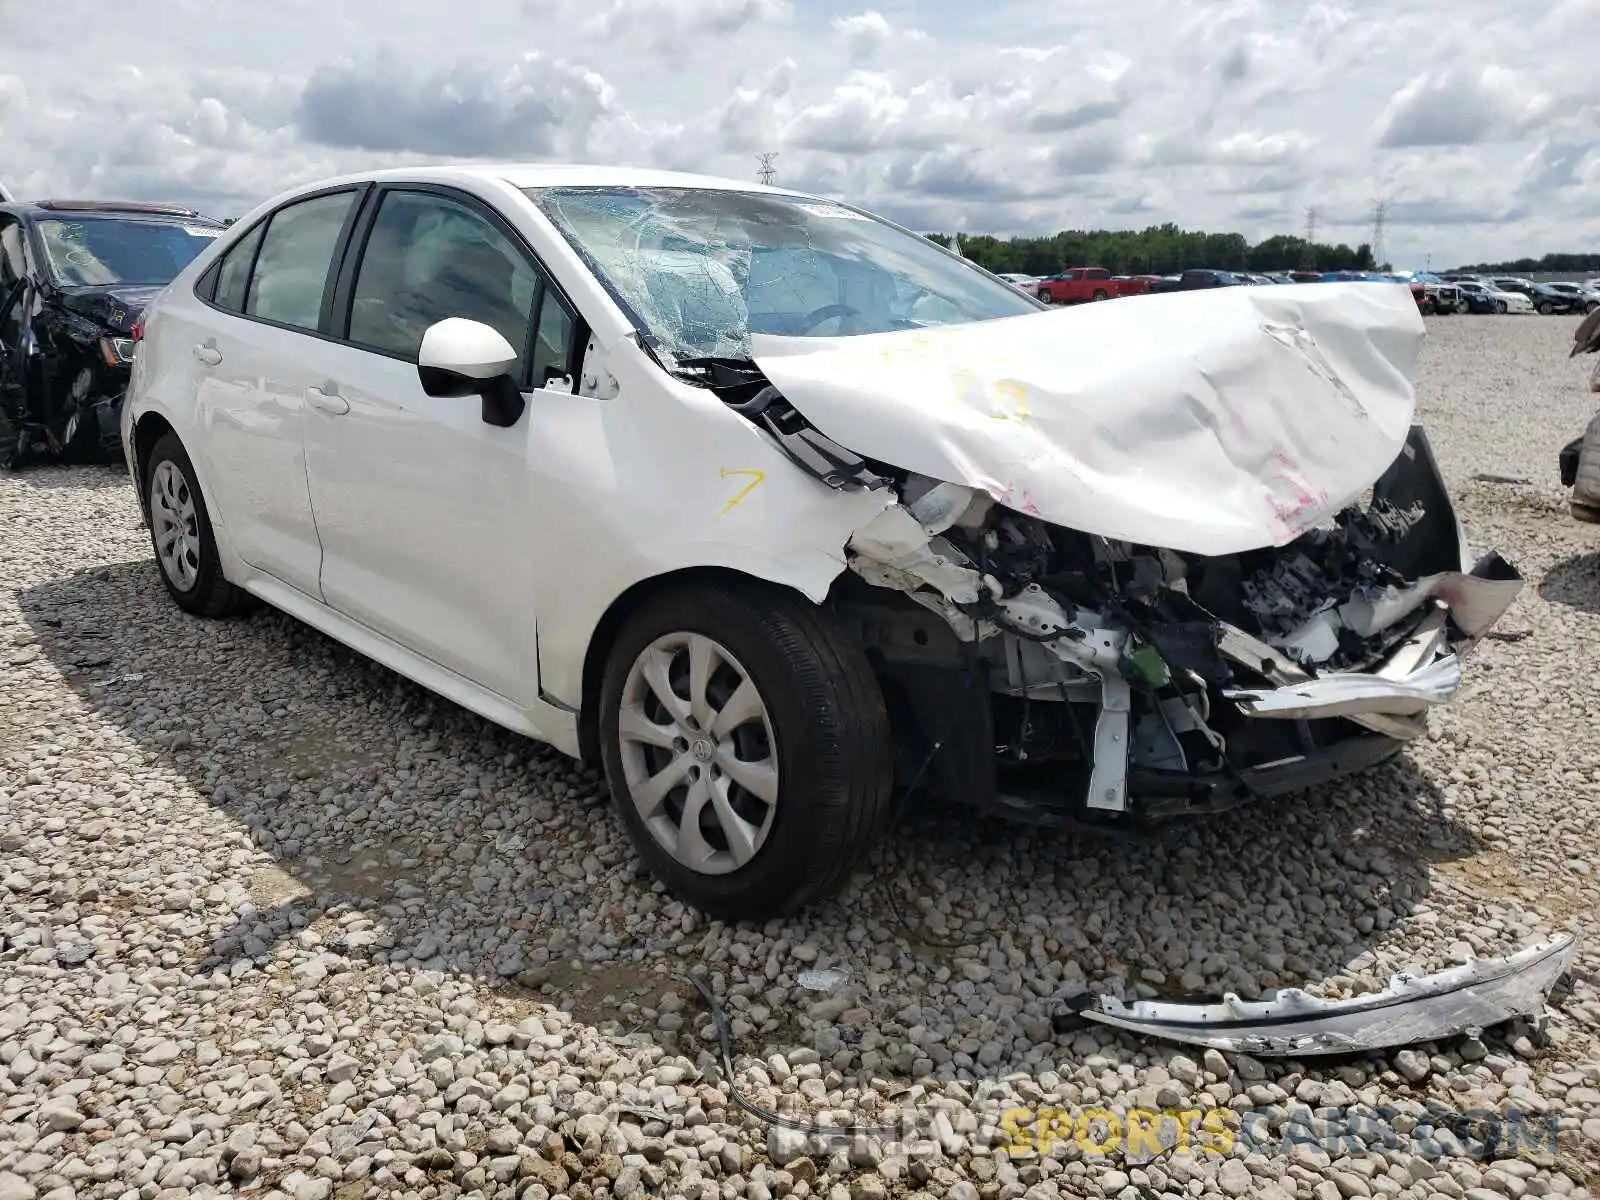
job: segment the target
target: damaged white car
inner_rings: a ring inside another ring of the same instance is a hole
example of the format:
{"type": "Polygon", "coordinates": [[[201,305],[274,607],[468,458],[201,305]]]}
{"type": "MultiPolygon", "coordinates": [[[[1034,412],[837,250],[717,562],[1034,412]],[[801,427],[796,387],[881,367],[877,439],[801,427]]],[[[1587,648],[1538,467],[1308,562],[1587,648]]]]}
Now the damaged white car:
{"type": "Polygon", "coordinates": [[[239,221],[151,304],[141,326],[122,434],[166,589],[188,612],[221,616],[258,597],[496,722],[603,766],[622,821],[655,877],[687,902],[724,917],[758,919],[802,905],[836,887],[888,826],[896,795],[914,788],[1039,824],[1211,812],[1360,770],[1395,753],[1459,687],[1462,656],[1511,603],[1522,581],[1496,554],[1472,559],[1413,409],[1412,378],[1424,325],[1405,286],[1323,284],[1168,294],[1137,305],[1050,309],[927,239],[842,203],[738,182],[629,170],[529,166],[403,170],[326,181],[277,197],[239,221]]]}

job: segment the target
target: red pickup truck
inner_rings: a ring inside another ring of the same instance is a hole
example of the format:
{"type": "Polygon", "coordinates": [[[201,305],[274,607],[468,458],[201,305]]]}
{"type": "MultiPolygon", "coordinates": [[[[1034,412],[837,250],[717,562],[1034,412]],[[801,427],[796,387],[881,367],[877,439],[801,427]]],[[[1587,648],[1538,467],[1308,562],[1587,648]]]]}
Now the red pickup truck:
{"type": "Polygon", "coordinates": [[[1037,297],[1049,304],[1061,305],[1106,300],[1148,290],[1144,285],[1128,278],[1115,278],[1108,269],[1095,267],[1077,267],[1043,278],[1038,285],[1037,297]]]}

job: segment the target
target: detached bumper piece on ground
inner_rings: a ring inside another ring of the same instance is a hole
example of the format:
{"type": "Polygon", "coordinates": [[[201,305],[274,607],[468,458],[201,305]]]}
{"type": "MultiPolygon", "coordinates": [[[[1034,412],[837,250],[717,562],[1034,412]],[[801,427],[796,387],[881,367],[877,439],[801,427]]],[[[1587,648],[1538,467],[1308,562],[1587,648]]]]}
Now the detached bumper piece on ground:
{"type": "Polygon", "coordinates": [[[1213,1002],[1123,1001],[1107,995],[1077,997],[1057,1020],[1058,1028],[1072,1025],[1075,1016],[1154,1038],[1258,1056],[1300,1057],[1341,1054],[1419,1044],[1490,1028],[1517,1018],[1538,1018],[1544,1014],[1550,992],[1569,968],[1577,952],[1577,937],[1564,931],[1504,958],[1479,959],[1429,975],[1395,974],[1384,991],[1337,1001],[1322,1000],[1297,989],[1284,989],[1268,1000],[1248,1002],[1231,993],[1213,1002]]]}

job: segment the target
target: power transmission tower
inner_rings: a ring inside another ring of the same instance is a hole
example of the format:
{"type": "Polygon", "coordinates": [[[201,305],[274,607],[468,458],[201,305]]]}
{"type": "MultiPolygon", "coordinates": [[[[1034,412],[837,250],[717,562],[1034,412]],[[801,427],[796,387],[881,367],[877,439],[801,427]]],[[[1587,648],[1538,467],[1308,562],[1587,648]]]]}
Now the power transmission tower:
{"type": "Polygon", "coordinates": [[[775,176],[773,162],[777,156],[777,152],[767,152],[757,155],[760,164],[759,173],[759,181],[764,185],[769,186],[773,184],[775,176]]]}
{"type": "Polygon", "coordinates": [[[1384,234],[1386,222],[1387,202],[1386,198],[1379,198],[1375,203],[1371,249],[1374,265],[1378,270],[1384,270],[1385,260],[1384,234]]]}
{"type": "Polygon", "coordinates": [[[1315,206],[1310,206],[1306,209],[1305,240],[1303,255],[1302,268],[1310,270],[1315,268],[1314,244],[1319,216],[1319,209],[1315,206]]]}

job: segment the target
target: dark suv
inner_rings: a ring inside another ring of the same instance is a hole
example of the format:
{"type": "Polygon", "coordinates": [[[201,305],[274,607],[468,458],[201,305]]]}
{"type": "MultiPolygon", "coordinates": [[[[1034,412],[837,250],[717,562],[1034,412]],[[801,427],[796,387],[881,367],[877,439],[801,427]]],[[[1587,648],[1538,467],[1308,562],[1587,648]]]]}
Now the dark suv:
{"type": "Polygon", "coordinates": [[[118,411],[129,378],[134,350],[133,327],[145,305],[225,227],[222,223],[185,208],[131,203],[44,200],[0,204],[0,469],[42,459],[121,462],[118,411]]]}

